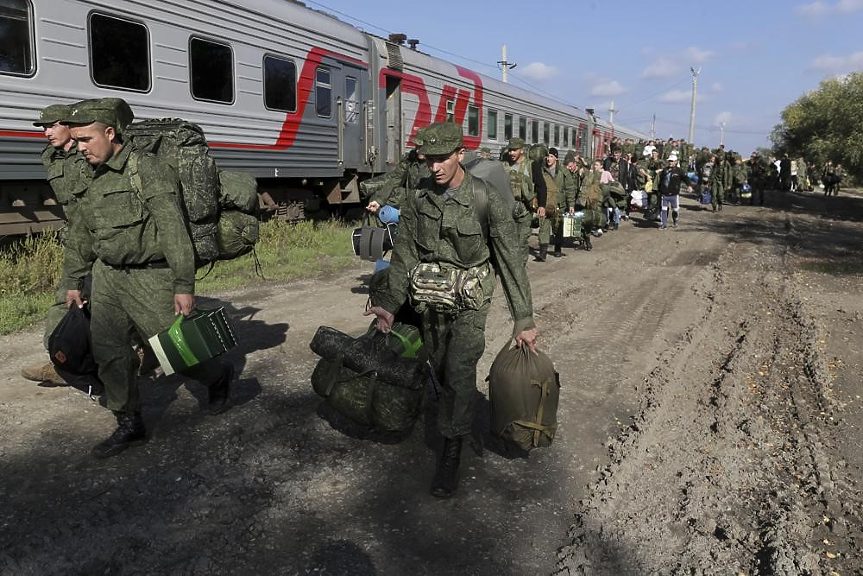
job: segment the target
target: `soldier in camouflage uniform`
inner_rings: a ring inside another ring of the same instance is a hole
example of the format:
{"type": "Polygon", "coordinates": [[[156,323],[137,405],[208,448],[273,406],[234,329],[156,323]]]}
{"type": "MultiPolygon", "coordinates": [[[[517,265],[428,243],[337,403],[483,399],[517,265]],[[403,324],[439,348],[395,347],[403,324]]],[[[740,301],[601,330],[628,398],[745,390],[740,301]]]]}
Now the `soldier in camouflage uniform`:
{"type": "MultiPolygon", "coordinates": [[[[41,158],[47,172],[47,178],[56,198],[63,210],[65,218],[68,222],[73,218],[78,200],[87,187],[92,170],[82,156],[78,152],[77,143],[72,139],[69,127],[60,123],[68,118],[71,111],[68,105],[54,104],[41,110],[39,120],[33,125],[42,128],[49,142],[42,153],[41,158]]],[[[48,339],[66,313],[66,288],[60,285],[55,294],[55,302],[47,312],[43,341],[44,347],[48,349],[48,339]]],[[[66,385],[65,380],[57,374],[51,361],[22,368],[21,375],[27,379],[52,385],[66,385]]]]}
{"type": "Polygon", "coordinates": [[[718,210],[721,211],[724,201],[726,192],[729,191],[732,185],[732,173],[731,168],[726,159],[726,155],[723,153],[717,155],[709,180],[709,186],[712,192],[712,208],[714,212],[718,210]]]}
{"type": "MultiPolygon", "coordinates": [[[[361,195],[368,199],[367,210],[375,215],[380,207],[387,205],[399,208],[404,198],[406,191],[414,188],[420,180],[430,175],[422,157],[414,150],[413,150],[403,156],[399,163],[394,169],[387,173],[365,181],[360,184],[361,195]]],[[[421,138],[422,128],[417,131],[417,138],[421,138]]]]}
{"type": "Polygon", "coordinates": [[[732,192],[731,201],[739,204],[742,200],[742,189],[744,185],[748,183],[749,177],[749,172],[747,167],[740,156],[738,154],[735,158],[734,164],[731,168],[732,174],[732,192]]]}
{"type": "Polygon", "coordinates": [[[575,188],[564,189],[565,174],[568,170],[559,164],[558,157],[558,149],[550,148],[542,171],[547,194],[546,209],[546,217],[540,222],[545,225],[540,227],[539,236],[540,246],[547,245],[551,242],[550,236],[554,234],[554,257],[563,257],[562,245],[563,213],[574,212],[575,188]]]}
{"type": "MultiPolygon", "coordinates": [[[[82,196],[68,234],[63,274],[67,305],[82,306],[81,281],[92,270],[91,320],[92,346],[100,378],[106,388],[107,405],[115,414],[118,426],[111,436],[93,448],[92,455],[101,458],[111,457],[146,440],[136,376],[138,359],[132,347],[133,332],[137,331],[145,339],[165,330],[172,324],[177,314],[189,315],[194,308],[195,266],[194,252],[179,199],[179,182],[174,171],[151,154],[139,152],[123,138],[121,115],[125,102],[116,98],[82,102],[73,107],[67,122],[82,154],[94,170],[88,189],[82,196]],[[137,175],[142,185],[139,191],[132,184],[129,157],[138,154],[137,175]]],[[[209,412],[218,413],[226,410],[234,369],[213,359],[190,368],[185,374],[209,386],[209,412]]]]}
{"type": "MultiPolygon", "coordinates": [[[[546,195],[545,183],[541,170],[541,165],[531,162],[526,153],[524,140],[520,138],[511,138],[508,144],[508,160],[504,163],[504,167],[510,175],[511,187],[514,198],[529,212],[534,212],[534,200],[537,207],[535,211],[537,218],[543,219],[545,215],[546,195]]],[[[528,239],[531,233],[531,218],[526,218],[521,225],[522,244],[526,247],[528,239]]],[[[523,257],[526,265],[528,256],[526,248],[523,257]]],[[[543,254],[542,246],[539,253],[543,254]]]]}
{"type": "Polygon", "coordinates": [[[499,276],[514,319],[513,336],[518,344],[535,349],[537,334],[533,317],[531,294],[520,246],[520,233],[514,222],[511,208],[495,189],[475,179],[461,164],[464,156],[462,128],[452,122],[430,125],[418,146],[434,176],[409,193],[401,212],[400,231],[393,250],[388,284],[367,312],[376,316],[378,328],[385,332],[391,328],[395,314],[410,295],[414,307],[422,314],[422,336],[442,391],[438,425],[444,439],[443,451],[431,487],[431,494],[437,497],[449,497],[456,491],[463,438],[471,432],[476,395],[476,366],[485,348],[485,326],[495,284],[495,271],[499,276]],[[438,275],[450,270],[460,278],[455,283],[465,287],[467,279],[480,279],[470,290],[442,286],[443,293],[458,292],[455,303],[438,300],[415,288],[426,274],[438,275]],[[485,211],[476,209],[477,186],[484,187],[488,206],[485,211]]]}

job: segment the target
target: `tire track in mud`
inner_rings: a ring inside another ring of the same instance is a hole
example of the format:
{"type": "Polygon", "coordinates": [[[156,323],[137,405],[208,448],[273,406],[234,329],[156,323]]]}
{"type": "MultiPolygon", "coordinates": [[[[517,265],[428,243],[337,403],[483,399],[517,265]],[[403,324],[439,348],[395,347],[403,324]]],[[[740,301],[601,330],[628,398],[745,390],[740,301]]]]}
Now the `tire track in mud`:
{"type": "MultiPolygon", "coordinates": [[[[828,574],[846,557],[834,547],[842,532],[842,510],[829,496],[833,477],[824,446],[834,442],[821,431],[829,414],[829,400],[824,397],[826,368],[817,347],[818,329],[809,319],[784,267],[787,247],[778,254],[759,254],[747,261],[756,247],[735,248],[731,244],[704,284],[693,291],[702,299],[702,312],[648,375],[641,391],[643,407],[627,431],[609,445],[611,462],[582,504],[570,530],[571,544],[560,548],[557,574],[749,574],[828,574]],[[749,265],[753,260],[766,264],[760,268],[749,265]]],[[[794,228],[786,221],[785,232],[791,237],[794,228]]]]}

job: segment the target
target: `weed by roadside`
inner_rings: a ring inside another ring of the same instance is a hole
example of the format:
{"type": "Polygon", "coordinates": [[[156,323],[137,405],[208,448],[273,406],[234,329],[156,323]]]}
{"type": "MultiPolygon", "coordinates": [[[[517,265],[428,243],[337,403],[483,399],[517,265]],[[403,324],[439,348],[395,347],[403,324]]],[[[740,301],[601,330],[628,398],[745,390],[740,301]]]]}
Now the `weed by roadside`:
{"type": "MultiPolygon", "coordinates": [[[[0,251],[0,335],[17,331],[43,319],[46,311],[53,302],[53,294],[61,274],[64,248],[59,234],[54,231],[27,238],[0,251]]],[[[282,281],[319,276],[350,265],[356,258],[351,251],[350,236],[352,227],[340,221],[304,222],[293,224],[273,220],[261,224],[261,235],[256,250],[264,278],[268,281],[282,281]]],[[[234,260],[217,262],[210,273],[197,284],[197,293],[202,294],[243,287],[251,282],[263,282],[255,273],[256,266],[254,256],[250,254],[234,260]]],[[[198,277],[205,275],[206,267],[198,271],[198,277]]]]}

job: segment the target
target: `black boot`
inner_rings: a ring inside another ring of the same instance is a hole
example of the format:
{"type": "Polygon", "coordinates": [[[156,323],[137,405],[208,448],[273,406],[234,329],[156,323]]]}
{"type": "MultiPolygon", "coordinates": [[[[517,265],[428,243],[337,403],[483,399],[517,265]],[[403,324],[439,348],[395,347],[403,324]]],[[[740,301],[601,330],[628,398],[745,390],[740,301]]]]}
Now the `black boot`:
{"type": "Polygon", "coordinates": [[[547,255],[547,244],[540,244],[538,253],[534,260],[537,262],[545,262],[547,255]]]}
{"type": "Polygon", "coordinates": [[[553,256],[558,258],[564,256],[565,256],[562,251],[562,244],[555,244],[554,247],[553,256]]]}
{"type": "Polygon", "coordinates": [[[129,447],[136,446],[142,444],[146,441],[145,431],[143,421],[139,412],[114,412],[118,426],[111,436],[91,449],[91,454],[97,458],[106,458],[113,457],[129,447]]]}
{"type": "Polygon", "coordinates": [[[209,386],[208,412],[213,415],[219,414],[225,411],[229,408],[230,389],[230,384],[234,376],[234,368],[232,364],[224,363],[221,377],[214,383],[209,386]]]}
{"type": "Polygon", "coordinates": [[[590,238],[590,234],[584,234],[583,237],[583,241],[584,249],[588,251],[592,250],[592,244],[590,238]]]}
{"type": "Polygon", "coordinates": [[[458,469],[460,462],[460,455],[462,447],[462,437],[453,439],[445,438],[442,454],[431,487],[431,494],[436,497],[441,498],[447,498],[453,495],[457,489],[458,485],[458,469]]]}

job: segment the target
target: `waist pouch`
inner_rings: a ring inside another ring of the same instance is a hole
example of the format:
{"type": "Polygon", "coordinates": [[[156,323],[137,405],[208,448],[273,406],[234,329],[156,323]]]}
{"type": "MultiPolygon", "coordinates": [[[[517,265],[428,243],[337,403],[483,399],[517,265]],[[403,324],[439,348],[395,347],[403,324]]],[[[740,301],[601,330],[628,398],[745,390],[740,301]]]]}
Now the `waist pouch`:
{"type": "Polygon", "coordinates": [[[478,310],[487,300],[480,281],[490,274],[490,267],[487,263],[480,266],[465,269],[442,267],[436,263],[420,263],[410,272],[410,294],[413,305],[418,310],[429,308],[441,312],[456,312],[462,310],[478,310]]]}

